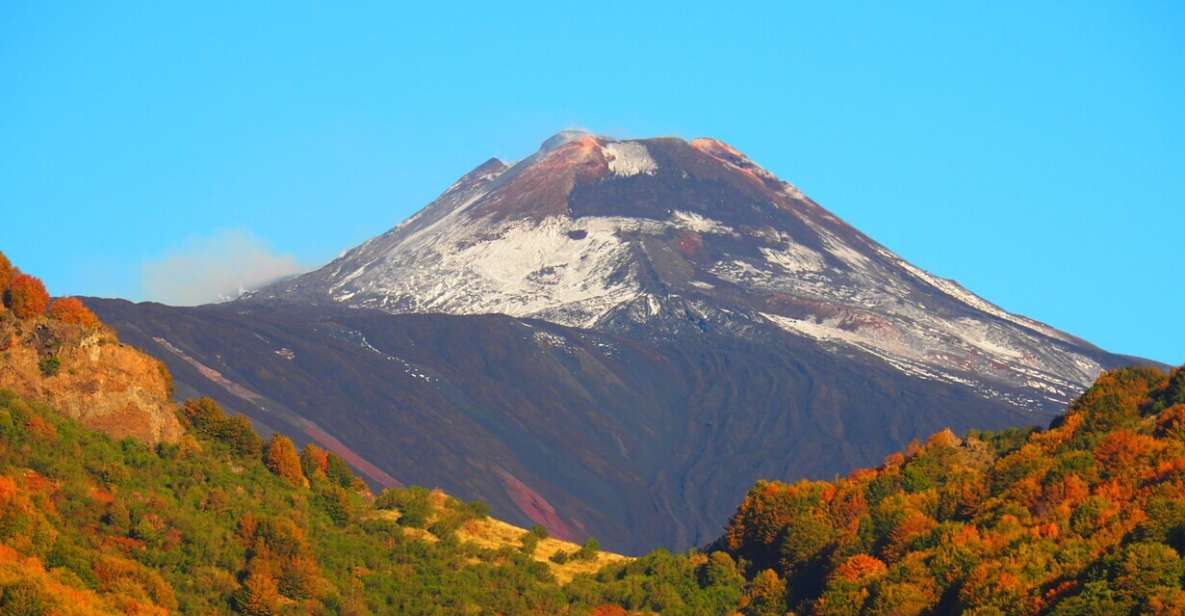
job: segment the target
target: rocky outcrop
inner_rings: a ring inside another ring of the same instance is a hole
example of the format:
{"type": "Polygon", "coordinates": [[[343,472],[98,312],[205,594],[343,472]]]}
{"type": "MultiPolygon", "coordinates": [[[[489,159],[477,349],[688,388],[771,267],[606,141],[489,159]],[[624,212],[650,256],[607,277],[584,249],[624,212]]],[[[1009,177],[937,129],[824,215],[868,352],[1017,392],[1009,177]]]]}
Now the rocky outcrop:
{"type": "Polygon", "coordinates": [[[160,361],[121,342],[111,330],[105,327],[90,329],[41,317],[29,320],[18,319],[4,311],[0,316],[0,389],[12,390],[20,396],[43,401],[88,427],[102,431],[116,438],[130,437],[150,444],[178,441],[182,432],[171,399],[171,378],[160,361]]]}

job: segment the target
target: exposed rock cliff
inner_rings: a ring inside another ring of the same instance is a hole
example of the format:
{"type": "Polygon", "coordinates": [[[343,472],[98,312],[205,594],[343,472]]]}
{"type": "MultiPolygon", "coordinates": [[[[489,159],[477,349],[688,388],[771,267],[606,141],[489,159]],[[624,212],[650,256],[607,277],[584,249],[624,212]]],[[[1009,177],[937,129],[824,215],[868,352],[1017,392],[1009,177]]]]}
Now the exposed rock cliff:
{"type": "Polygon", "coordinates": [[[130,437],[151,443],[178,441],[182,431],[171,401],[171,378],[161,362],[150,356],[120,342],[113,331],[105,327],[88,328],[43,317],[25,320],[18,318],[9,311],[0,311],[0,388],[11,390],[24,397],[43,401],[87,426],[119,438],[130,437]]]}

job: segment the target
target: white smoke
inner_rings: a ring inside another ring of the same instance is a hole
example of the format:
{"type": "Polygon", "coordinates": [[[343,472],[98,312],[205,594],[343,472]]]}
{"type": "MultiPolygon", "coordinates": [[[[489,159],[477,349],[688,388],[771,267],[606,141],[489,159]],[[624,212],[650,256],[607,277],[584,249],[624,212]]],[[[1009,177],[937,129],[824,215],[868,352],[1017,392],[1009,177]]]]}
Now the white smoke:
{"type": "Polygon", "coordinates": [[[188,306],[232,300],[245,292],[282,278],[299,273],[304,269],[293,256],[275,253],[266,242],[245,229],[229,229],[216,232],[211,236],[190,238],[180,247],[142,265],[141,284],[145,299],[173,305],[188,306]]]}

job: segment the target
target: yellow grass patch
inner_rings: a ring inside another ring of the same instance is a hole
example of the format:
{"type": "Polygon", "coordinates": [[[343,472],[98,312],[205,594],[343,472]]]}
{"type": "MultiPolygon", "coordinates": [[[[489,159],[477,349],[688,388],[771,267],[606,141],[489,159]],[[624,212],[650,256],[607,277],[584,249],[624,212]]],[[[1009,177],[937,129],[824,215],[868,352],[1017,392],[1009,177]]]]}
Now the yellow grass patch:
{"type": "MultiPolygon", "coordinates": [[[[560,550],[571,555],[581,548],[579,544],[550,537],[539,541],[532,556],[535,560],[546,564],[559,583],[565,584],[581,573],[594,573],[607,565],[628,561],[629,557],[599,550],[594,560],[582,560],[570,559],[563,564],[554,563],[549,559],[560,550]]],[[[467,521],[456,532],[457,539],[490,550],[510,549],[519,550],[528,531],[522,528],[491,517],[467,521]]],[[[403,527],[405,536],[433,543],[440,539],[425,529],[403,527]]],[[[396,522],[401,515],[397,510],[379,510],[370,514],[375,518],[396,522]]],[[[447,497],[437,489],[431,493],[431,503],[438,511],[446,506],[447,497]]]]}
{"type": "MultiPolygon", "coordinates": [[[[577,575],[583,573],[594,573],[605,566],[630,560],[629,558],[615,553],[599,551],[595,559],[587,561],[570,559],[564,564],[553,563],[550,559],[556,552],[563,551],[571,554],[581,548],[579,544],[552,538],[547,538],[539,541],[532,558],[548,565],[552,573],[561,584],[569,582],[577,575]]],[[[506,548],[519,549],[528,531],[497,519],[488,517],[483,519],[466,522],[457,532],[458,539],[489,549],[497,549],[506,548]]]]}

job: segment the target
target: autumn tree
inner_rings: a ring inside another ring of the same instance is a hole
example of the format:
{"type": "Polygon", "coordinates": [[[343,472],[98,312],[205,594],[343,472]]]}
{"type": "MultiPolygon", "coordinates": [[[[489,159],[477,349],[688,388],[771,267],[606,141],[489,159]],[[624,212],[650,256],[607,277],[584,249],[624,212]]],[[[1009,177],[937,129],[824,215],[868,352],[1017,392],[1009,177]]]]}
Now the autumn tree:
{"type": "Polygon", "coordinates": [[[262,444],[248,419],[241,415],[228,416],[217,402],[210,398],[203,398],[188,400],[182,405],[181,414],[186,421],[198,433],[226,444],[235,454],[246,457],[257,457],[262,449],[262,444]]]}
{"type": "Polygon", "coordinates": [[[234,602],[236,607],[241,613],[253,616],[271,616],[280,614],[282,597],[279,592],[277,582],[273,576],[259,573],[253,573],[248,576],[242,588],[236,596],[234,602]]]}
{"type": "Polygon", "coordinates": [[[835,575],[849,582],[861,582],[871,577],[881,575],[887,571],[886,565],[877,558],[864,554],[856,554],[844,561],[835,571],[835,575]]]}
{"type": "Polygon", "coordinates": [[[41,280],[36,277],[25,274],[16,274],[12,279],[8,288],[4,294],[4,303],[18,318],[29,319],[44,314],[49,302],[49,296],[41,280]]]}
{"type": "Polygon", "coordinates": [[[265,455],[265,463],[271,471],[294,485],[307,485],[307,480],[302,471],[300,458],[293,443],[289,438],[278,433],[274,433],[267,447],[265,455]]]}
{"type": "Polygon", "coordinates": [[[783,580],[771,569],[765,569],[755,576],[746,589],[746,605],[742,611],[747,616],[781,616],[787,612],[786,589],[783,580]]]}
{"type": "Polygon", "coordinates": [[[301,467],[306,477],[311,478],[318,477],[323,479],[327,477],[327,473],[329,468],[329,458],[327,452],[313,443],[308,443],[301,451],[300,455],[301,467]]]}
{"type": "Polygon", "coordinates": [[[870,596],[869,586],[885,575],[888,569],[882,561],[866,554],[856,554],[841,563],[829,577],[824,592],[812,607],[812,612],[819,616],[854,616],[861,613],[870,596]]]}
{"type": "Polygon", "coordinates": [[[16,273],[16,270],[4,253],[0,251],[0,294],[3,294],[7,289],[16,273]]]}
{"type": "Polygon", "coordinates": [[[1104,373],[1096,381],[1069,409],[1070,413],[1082,413],[1085,417],[1085,428],[1087,432],[1102,432],[1128,426],[1140,418],[1140,406],[1147,400],[1151,389],[1161,386],[1165,383],[1165,376],[1161,371],[1151,368],[1135,367],[1116,370],[1104,373]]]}
{"type": "Polygon", "coordinates": [[[47,313],[49,317],[63,322],[78,325],[88,329],[94,329],[100,325],[100,320],[81,300],[75,297],[63,297],[53,301],[50,305],[47,313]]]}

